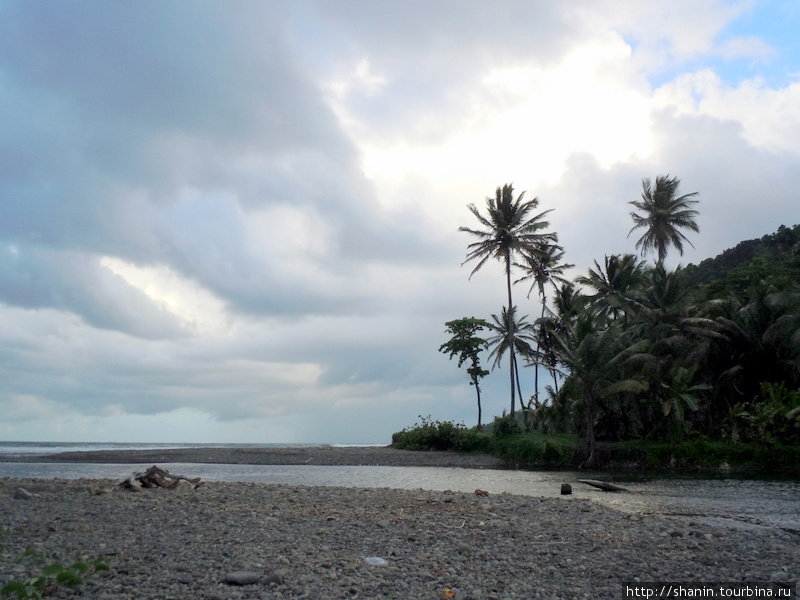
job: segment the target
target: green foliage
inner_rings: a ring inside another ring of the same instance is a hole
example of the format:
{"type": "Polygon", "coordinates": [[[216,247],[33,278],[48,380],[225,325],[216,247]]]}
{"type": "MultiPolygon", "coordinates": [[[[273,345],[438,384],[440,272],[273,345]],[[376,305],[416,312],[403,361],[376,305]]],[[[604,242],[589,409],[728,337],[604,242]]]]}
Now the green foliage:
{"type": "Polygon", "coordinates": [[[683,242],[690,242],[680,229],[690,229],[695,232],[699,231],[695,218],[699,213],[690,207],[698,202],[691,197],[697,196],[697,191],[677,197],[677,190],[681,181],[677,178],[666,175],[656,177],[654,186],[649,178],[642,181],[643,190],[640,201],[629,202],[642,213],[630,212],[634,225],[629,234],[640,227],[646,231],[636,243],[636,247],[640,249],[643,255],[653,249],[657,254],[657,264],[662,265],[670,246],[674,247],[679,253],[683,255],[683,242]]]}
{"type": "Polygon", "coordinates": [[[439,351],[449,354],[450,359],[457,355],[459,368],[468,360],[470,364],[467,370],[470,379],[470,384],[476,388],[478,412],[478,427],[481,427],[482,412],[481,405],[480,380],[490,372],[482,368],[480,362],[480,352],[487,347],[487,341],[476,334],[481,330],[491,328],[490,323],[473,317],[465,318],[450,321],[445,324],[447,333],[452,336],[449,340],[440,346],[439,351]]]}
{"type": "Polygon", "coordinates": [[[576,436],[564,434],[544,434],[534,432],[516,433],[496,438],[495,449],[495,454],[511,465],[544,468],[570,467],[575,466],[575,453],[578,442],[576,436]]]}
{"type": "Polygon", "coordinates": [[[800,446],[777,445],[769,447],[759,443],[734,443],[700,438],[676,444],[656,441],[632,440],[610,444],[604,447],[603,463],[608,466],[625,467],[634,465],[641,469],[653,471],[718,471],[722,465],[726,464],[736,470],[763,473],[778,473],[786,475],[800,475],[800,446]]]}
{"type": "Polygon", "coordinates": [[[416,450],[451,450],[467,452],[488,451],[490,447],[491,436],[474,428],[471,429],[462,424],[457,424],[450,421],[432,421],[430,416],[424,417],[420,415],[421,422],[392,435],[392,446],[399,449],[416,450]]]}
{"type": "Polygon", "coordinates": [[[522,429],[517,418],[513,415],[503,415],[503,416],[495,418],[492,424],[491,430],[495,437],[499,439],[506,438],[521,433],[522,429]]]}
{"type": "MultiPolygon", "coordinates": [[[[640,230],[635,248],[657,256],[653,267],[631,254],[610,255],[572,283],[563,279],[562,251],[555,233],[545,233],[544,212],[530,219],[537,202],[514,198],[511,186],[500,187],[483,215],[473,204],[469,206],[481,229],[459,228],[477,239],[468,246],[467,262],[476,261],[473,274],[492,258],[504,263],[508,301],[501,316],[492,315],[489,359],[495,368],[507,354],[513,416],[517,390],[522,399],[519,370],[523,362],[534,367],[535,392],[522,421],[503,416],[486,428],[493,434],[476,446],[487,446],[515,464],[540,464],[562,460],[564,447],[523,437],[522,429],[539,434],[566,433],[585,440],[569,460],[584,456],[585,464],[632,463],[660,467],[715,468],[720,461],[758,466],[770,463],[770,451],[780,449],[778,462],[788,465],[800,446],[800,225],[780,227],[776,233],[746,242],[698,265],[668,270],[664,264],[668,251],[682,253],[687,231],[698,232],[695,193],[678,194],[679,178],[666,176],[642,180],[641,200],[632,202],[633,231],[640,230]],[[525,311],[512,302],[511,267],[526,272],[517,282],[531,280],[541,296],[541,317],[531,324],[515,315],[525,311]],[[554,388],[544,400],[539,397],[538,365],[550,370],[554,388]],[[639,440],[643,446],[626,446],[624,440],[639,440]],[[548,306],[548,283],[555,289],[548,306]]],[[[401,432],[408,446],[454,448],[460,436],[449,427],[424,422],[417,430],[401,432]]]]}
{"type": "Polygon", "coordinates": [[[759,401],[748,404],[739,404],[734,407],[733,412],[741,439],[747,441],[774,444],[780,443],[800,445],[800,390],[790,390],[782,383],[761,382],[759,401]]]}
{"type": "MultiPolygon", "coordinates": [[[[62,586],[74,588],[83,584],[85,579],[81,576],[101,571],[106,571],[110,568],[102,558],[96,558],[90,563],[83,561],[76,561],[66,567],[59,563],[51,563],[42,568],[40,574],[29,578],[23,581],[11,580],[4,584],[0,590],[0,597],[15,597],[19,599],[40,599],[44,596],[49,595],[62,586]]],[[[29,547],[17,557],[17,562],[30,558],[40,558],[39,552],[29,547]]]]}

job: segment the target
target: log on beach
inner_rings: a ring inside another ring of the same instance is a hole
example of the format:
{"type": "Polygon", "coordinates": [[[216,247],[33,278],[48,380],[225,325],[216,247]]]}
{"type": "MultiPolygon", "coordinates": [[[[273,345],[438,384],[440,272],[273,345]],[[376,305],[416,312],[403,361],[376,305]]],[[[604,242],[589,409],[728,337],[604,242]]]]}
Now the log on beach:
{"type": "Polygon", "coordinates": [[[148,488],[161,487],[169,489],[174,489],[181,481],[185,481],[192,485],[193,489],[199,487],[202,483],[200,478],[188,478],[184,476],[170,473],[166,470],[154,465],[143,472],[137,472],[128,477],[117,484],[117,488],[127,489],[138,491],[142,488],[148,488]]]}
{"type": "Polygon", "coordinates": [[[626,492],[629,491],[625,488],[611,483],[598,480],[588,479],[579,479],[578,482],[586,484],[600,489],[604,491],[619,492],[626,492]]]}

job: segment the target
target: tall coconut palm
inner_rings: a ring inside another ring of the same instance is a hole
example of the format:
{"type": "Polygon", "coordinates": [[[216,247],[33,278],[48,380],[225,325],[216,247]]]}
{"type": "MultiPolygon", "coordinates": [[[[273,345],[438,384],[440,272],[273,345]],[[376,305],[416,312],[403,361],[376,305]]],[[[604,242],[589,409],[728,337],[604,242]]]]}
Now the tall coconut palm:
{"type": "MultiPolygon", "coordinates": [[[[497,189],[495,198],[487,198],[485,217],[473,203],[468,206],[471,213],[477,218],[483,229],[460,227],[459,230],[476,237],[477,241],[469,244],[467,256],[463,264],[477,259],[478,263],[471,272],[470,279],[491,257],[504,263],[506,276],[507,298],[507,313],[513,312],[511,270],[514,256],[526,251],[533,253],[536,247],[550,240],[554,240],[554,234],[543,232],[550,224],[543,219],[549,210],[530,216],[538,206],[538,199],[524,201],[524,191],[515,200],[512,185],[507,184],[497,189]]],[[[509,353],[509,363],[511,387],[511,414],[515,412],[515,399],[514,376],[516,360],[513,345],[509,353]]]]}
{"type": "Polygon", "coordinates": [[[683,242],[691,243],[680,229],[688,229],[699,233],[699,228],[695,220],[699,212],[690,207],[699,201],[690,199],[698,192],[677,196],[677,192],[680,182],[678,178],[666,175],[656,177],[655,187],[649,178],[642,179],[642,200],[629,202],[642,213],[630,212],[634,225],[629,232],[628,237],[635,229],[642,228],[646,231],[635,244],[643,255],[654,249],[657,254],[657,265],[662,265],[667,255],[669,246],[674,246],[682,256],[683,252],[683,242]]]}
{"type": "Polygon", "coordinates": [[[516,386],[522,398],[519,382],[517,355],[528,356],[532,355],[533,328],[525,316],[518,319],[515,306],[509,312],[504,306],[500,316],[492,314],[492,322],[488,326],[496,333],[487,339],[488,346],[491,350],[488,357],[492,361],[492,368],[498,366],[506,352],[514,358],[510,364],[511,374],[511,384],[513,387],[516,377],[516,386]]]}
{"type": "MultiPolygon", "coordinates": [[[[541,361],[541,353],[542,341],[547,345],[547,339],[543,322],[546,312],[546,286],[549,282],[557,291],[559,284],[564,284],[568,282],[563,276],[564,272],[575,265],[562,262],[564,255],[564,249],[556,243],[557,238],[554,233],[552,242],[546,242],[536,248],[534,253],[523,252],[524,263],[516,266],[521,267],[527,274],[514,283],[532,279],[528,294],[529,298],[533,288],[537,287],[541,301],[541,316],[537,322],[539,329],[537,336],[536,350],[534,354],[535,382],[534,386],[535,392],[534,396],[536,405],[539,405],[539,365],[541,361]]],[[[550,371],[555,382],[556,376],[553,365],[550,371]]]]}

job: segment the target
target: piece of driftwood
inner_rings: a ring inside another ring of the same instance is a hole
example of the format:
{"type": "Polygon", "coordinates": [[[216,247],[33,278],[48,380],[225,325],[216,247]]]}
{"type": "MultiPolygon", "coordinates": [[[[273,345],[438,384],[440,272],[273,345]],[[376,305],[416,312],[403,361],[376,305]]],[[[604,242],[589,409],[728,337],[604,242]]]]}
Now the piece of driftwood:
{"type": "Polygon", "coordinates": [[[610,483],[602,481],[590,479],[579,479],[578,482],[586,484],[600,489],[604,491],[619,492],[623,491],[625,492],[629,491],[626,488],[610,483]]]}
{"type": "Polygon", "coordinates": [[[184,476],[170,473],[165,469],[160,468],[156,466],[152,466],[144,472],[133,473],[133,474],[116,485],[118,488],[127,489],[138,491],[142,488],[148,488],[161,487],[169,489],[173,489],[183,481],[188,482],[195,489],[203,484],[199,477],[190,479],[184,476]]]}

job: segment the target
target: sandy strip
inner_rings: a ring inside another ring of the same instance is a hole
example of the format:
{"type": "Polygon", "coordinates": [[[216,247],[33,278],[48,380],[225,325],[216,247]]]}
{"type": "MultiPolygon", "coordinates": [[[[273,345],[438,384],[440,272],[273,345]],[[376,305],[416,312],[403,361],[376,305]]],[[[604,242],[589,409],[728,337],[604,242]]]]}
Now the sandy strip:
{"type": "Polygon", "coordinates": [[[429,466],[475,468],[503,468],[503,462],[494,456],[448,452],[423,452],[400,450],[389,447],[342,447],[316,446],[312,447],[265,448],[261,447],[185,448],[149,450],[112,450],[69,452],[33,457],[4,458],[0,454],[0,461],[27,462],[61,462],[114,464],[125,463],[192,463],[278,465],[342,465],[365,466],[429,466]]]}

